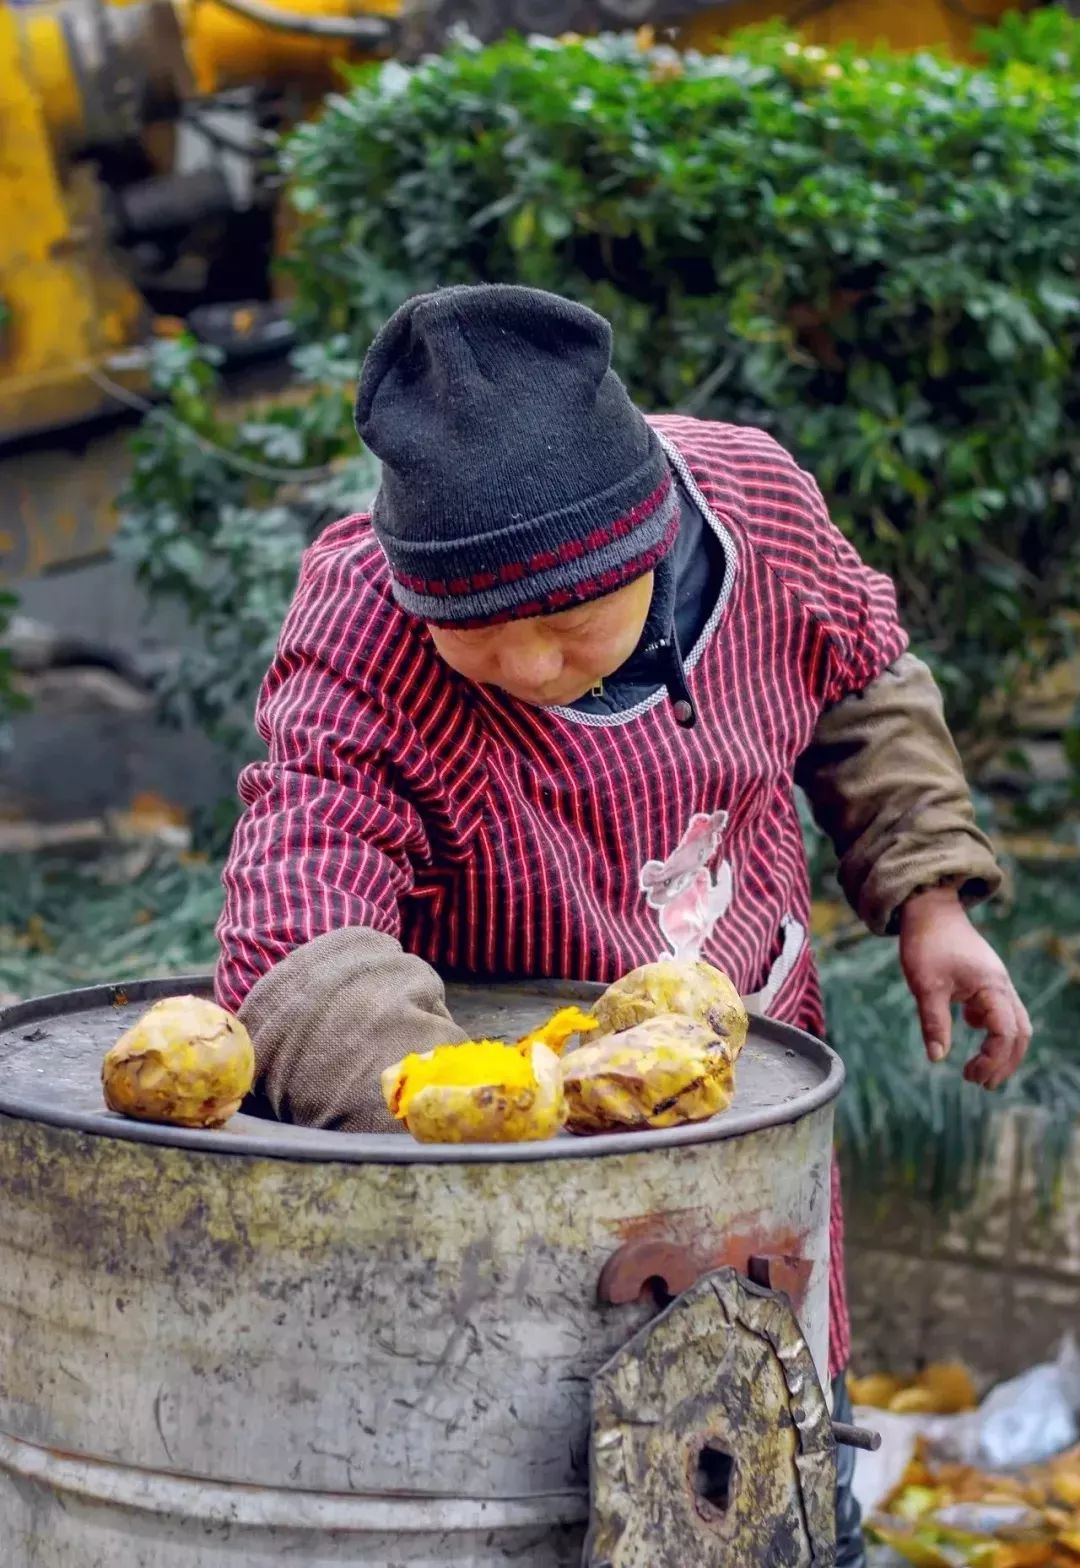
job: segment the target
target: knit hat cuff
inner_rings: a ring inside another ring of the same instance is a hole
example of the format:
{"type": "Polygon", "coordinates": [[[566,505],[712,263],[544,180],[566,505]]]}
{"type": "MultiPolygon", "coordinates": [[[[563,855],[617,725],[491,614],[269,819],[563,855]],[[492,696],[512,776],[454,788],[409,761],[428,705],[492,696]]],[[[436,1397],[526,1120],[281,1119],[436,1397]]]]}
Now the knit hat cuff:
{"type": "Polygon", "coordinates": [[[678,494],[664,453],[657,441],[645,464],[613,490],[565,509],[577,525],[570,538],[562,514],[551,514],[510,526],[493,536],[443,544],[398,540],[381,528],[378,504],[374,515],[375,530],[389,562],[395,599],[406,611],[432,625],[464,627],[486,625],[547,614],[602,597],[652,570],[673,545],[678,531],[678,494]]]}

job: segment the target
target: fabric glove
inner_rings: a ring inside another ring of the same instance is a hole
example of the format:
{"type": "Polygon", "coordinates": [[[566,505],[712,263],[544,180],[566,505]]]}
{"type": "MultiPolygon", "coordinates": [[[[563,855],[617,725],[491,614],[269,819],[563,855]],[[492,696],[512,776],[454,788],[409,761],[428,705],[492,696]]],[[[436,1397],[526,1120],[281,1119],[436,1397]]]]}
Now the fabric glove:
{"type": "Polygon", "coordinates": [[[403,1126],[387,1113],[380,1086],[380,1072],[411,1052],[424,1052],[442,1044],[462,1042],[467,1036],[449,1018],[442,979],[426,962],[404,952],[397,940],[382,932],[354,926],[322,936],[296,949],[260,978],[244,1002],[239,1014],[255,1044],[257,1083],[276,1118],[308,1126],[358,1133],[400,1131],[403,1126]]]}

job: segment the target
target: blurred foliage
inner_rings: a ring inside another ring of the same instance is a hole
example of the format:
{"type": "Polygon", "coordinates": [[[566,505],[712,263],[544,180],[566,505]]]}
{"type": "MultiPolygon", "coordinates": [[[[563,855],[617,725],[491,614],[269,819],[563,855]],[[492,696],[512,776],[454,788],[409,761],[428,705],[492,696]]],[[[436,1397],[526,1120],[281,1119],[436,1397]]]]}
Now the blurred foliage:
{"type": "Polygon", "coordinates": [[[989,693],[1008,694],[1068,640],[1060,612],[1080,602],[1077,493],[1080,317],[1080,78],[1061,67],[1080,51],[1080,24],[1059,11],[1015,18],[984,40],[992,62],[978,70],[925,53],[914,57],[806,48],[776,29],[752,30],[715,58],[639,46],[632,36],[548,45],[511,40],[485,49],[463,45],[412,70],[395,63],[361,73],[285,146],[285,161],[302,221],[293,262],[300,325],[311,335],[345,334],[359,352],[388,312],[410,292],[463,281],[523,281],[587,300],[614,321],[619,368],[642,405],[768,427],[819,477],[840,526],[900,584],[907,620],[944,681],[960,728],[976,732],[989,693]]]}
{"type": "MultiPolygon", "coordinates": [[[[634,37],[456,48],[411,70],[396,63],[365,70],[282,150],[301,220],[293,260],[298,320],[312,343],[297,356],[301,393],[251,416],[227,415],[218,399],[213,355],[184,341],[160,347],[156,378],[167,403],[140,431],[119,546],[151,594],[181,601],[203,640],[165,683],[168,712],[190,714],[239,754],[252,743],[247,718],[307,542],[332,514],[360,506],[373,485],[353,436],[349,400],[361,352],[386,316],[411,291],[459,281],[520,279],[587,299],[615,322],[617,363],[642,404],[766,426],[819,477],[839,525],[897,581],[917,647],[936,668],[970,763],[1011,742],[1020,727],[1031,676],[1074,649],[1080,595],[1080,529],[1078,525],[1080,247],[1080,24],[1060,10],[1041,10],[982,36],[989,63],[978,70],[940,59],[805,48],[777,29],[751,30],[714,58],[639,46],[634,37]]],[[[1063,793],[1056,783],[1031,803],[1056,809],[1063,793]]],[[[1066,743],[1078,771],[1080,731],[1066,743]]]]}
{"type": "Polygon", "coordinates": [[[158,345],[154,368],[155,384],[164,401],[145,420],[133,442],[134,463],[120,506],[120,524],[115,549],[153,599],[180,603],[200,637],[162,678],[161,695],[166,719],[197,722],[237,762],[253,752],[252,710],[259,683],[270,662],[280,626],[294,590],[302,551],[325,523],[362,505],[372,490],[372,465],[351,439],[352,363],[346,368],[335,355],[335,345],[307,348],[296,353],[296,395],[237,416],[226,414],[219,403],[215,353],[185,338],[158,345]]]}
{"type": "Polygon", "coordinates": [[[977,48],[992,69],[1004,71],[1024,64],[1051,75],[1059,74],[1080,77],[1080,30],[1075,16],[1062,6],[1051,5],[1026,13],[1010,12],[995,27],[977,29],[976,36],[977,48]]]}
{"type": "Polygon", "coordinates": [[[915,1009],[899,967],[895,944],[858,939],[823,952],[820,965],[831,1041],[844,1059],[849,1077],[838,1111],[840,1142],[848,1174],[866,1191],[893,1180],[938,1206],[964,1201],[975,1189],[984,1161],[994,1148],[996,1125],[1004,1112],[1018,1106],[1041,1112],[1033,1155],[1045,1195],[1051,1198],[1080,1116],[1080,1056],[1077,1052],[1075,1018],[1080,999],[1080,885],[1076,861],[1063,854],[1057,867],[1013,869],[1012,899],[979,914],[977,923],[1005,958],[1032,1017],[1035,1035],[1028,1057],[1016,1076],[995,1095],[975,1090],[962,1079],[962,1067],[980,1040],[964,1024],[957,1024],[950,1059],[936,1067],[927,1060],[915,1009]]]}
{"type": "Polygon", "coordinates": [[[41,856],[4,859],[0,888],[0,993],[18,997],[48,994],[75,986],[210,970],[216,957],[214,926],[220,907],[220,866],[197,858],[163,855],[132,880],[107,881],[98,862],[89,862],[83,867],[41,856]]]}
{"type": "Polygon", "coordinates": [[[0,751],[9,744],[8,720],[16,713],[25,710],[27,703],[16,683],[13,659],[9,648],[5,647],[5,634],[10,626],[17,606],[17,599],[13,594],[0,589],[0,751]]]}

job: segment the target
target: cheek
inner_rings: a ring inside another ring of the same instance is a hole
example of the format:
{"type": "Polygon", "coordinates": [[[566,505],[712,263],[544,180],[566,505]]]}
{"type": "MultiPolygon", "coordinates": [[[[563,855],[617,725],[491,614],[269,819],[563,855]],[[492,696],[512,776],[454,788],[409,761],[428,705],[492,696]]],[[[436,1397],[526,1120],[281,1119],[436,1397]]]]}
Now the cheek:
{"type": "Polygon", "coordinates": [[[445,635],[431,628],[432,640],[438,654],[451,669],[470,680],[482,681],[486,679],[486,672],[495,667],[496,661],[491,648],[479,643],[475,644],[464,642],[451,634],[445,635]]]}
{"type": "Polygon", "coordinates": [[[633,653],[640,635],[635,628],[628,626],[623,618],[613,618],[599,622],[580,641],[577,648],[578,662],[585,664],[602,664],[610,670],[618,667],[633,653]]]}

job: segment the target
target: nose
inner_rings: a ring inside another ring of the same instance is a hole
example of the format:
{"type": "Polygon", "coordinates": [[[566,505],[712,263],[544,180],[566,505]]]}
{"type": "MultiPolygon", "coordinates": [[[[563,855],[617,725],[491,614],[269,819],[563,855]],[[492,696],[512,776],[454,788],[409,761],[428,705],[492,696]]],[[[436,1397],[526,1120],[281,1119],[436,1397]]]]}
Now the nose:
{"type": "Polygon", "coordinates": [[[524,623],[507,628],[500,640],[498,655],[500,680],[507,688],[518,691],[543,691],[557,681],[563,670],[563,657],[556,640],[545,634],[542,625],[533,626],[524,623]]]}

